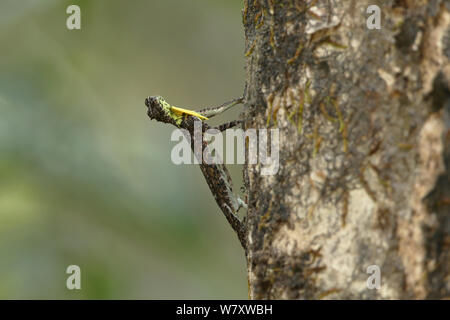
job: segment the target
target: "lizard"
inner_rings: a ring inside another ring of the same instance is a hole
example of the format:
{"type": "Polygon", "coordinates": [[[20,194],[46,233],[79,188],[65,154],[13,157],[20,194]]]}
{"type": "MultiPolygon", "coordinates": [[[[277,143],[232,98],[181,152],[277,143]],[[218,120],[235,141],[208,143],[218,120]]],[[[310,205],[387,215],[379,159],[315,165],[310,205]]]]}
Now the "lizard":
{"type": "MultiPolygon", "coordinates": [[[[244,201],[234,194],[232,181],[229,172],[224,164],[207,162],[203,155],[210,155],[208,144],[203,138],[205,131],[212,128],[208,124],[204,122],[238,104],[243,104],[243,98],[234,99],[217,107],[207,108],[197,111],[185,109],[173,106],[166,102],[166,100],[160,96],[150,96],[145,99],[145,104],[147,107],[147,114],[150,119],[165,123],[171,124],[180,129],[184,129],[190,134],[185,136],[190,139],[191,148],[196,156],[199,149],[196,153],[194,141],[195,137],[194,130],[195,126],[201,126],[201,161],[198,156],[200,168],[213,195],[218,205],[229,223],[237,235],[241,244],[245,251],[247,250],[245,218],[242,222],[235,213],[242,207],[247,207],[244,201]]],[[[213,128],[221,132],[233,127],[241,123],[238,119],[213,128]]]]}

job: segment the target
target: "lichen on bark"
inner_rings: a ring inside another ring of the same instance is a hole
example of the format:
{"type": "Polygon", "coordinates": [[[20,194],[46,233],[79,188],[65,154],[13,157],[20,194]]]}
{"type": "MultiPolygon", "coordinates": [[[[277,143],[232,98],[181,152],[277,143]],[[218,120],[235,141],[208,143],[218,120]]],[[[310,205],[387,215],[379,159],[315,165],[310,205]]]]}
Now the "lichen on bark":
{"type": "Polygon", "coordinates": [[[278,173],[272,176],[261,176],[261,166],[247,164],[243,170],[248,193],[248,270],[250,298],[277,299],[366,298],[370,299],[439,298],[450,296],[450,217],[449,149],[450,137],[450,63],[450,6],[448,1],[399,1],[313,0],[307,1],[245,0],[243,14],[246,42],[246,89],[245,128],[278,128],[280,132],[280,165],[278,173]],[[374,3],[380,6],[382,17],[382,29],[368,30],[366,8],[374,3]],[[369,265],[378,265],[381,271],[382,283],[380,290],[369,290],[365,282],[370,275],[366,271],[369,265]]]}

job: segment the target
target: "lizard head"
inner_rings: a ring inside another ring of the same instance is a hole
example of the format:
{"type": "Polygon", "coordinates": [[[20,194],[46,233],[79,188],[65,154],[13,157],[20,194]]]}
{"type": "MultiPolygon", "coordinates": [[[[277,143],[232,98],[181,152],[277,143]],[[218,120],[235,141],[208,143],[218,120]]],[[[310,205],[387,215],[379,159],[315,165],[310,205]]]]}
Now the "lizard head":
{"type": "Polygon", "coordinates": [[[145,99],[145,104],[148,108],[148,109],[147,113],[151,120],[152,119],[157,119],[163,114],[167,114],[166,105],[167,107],[167,102],[162,97],[158,96],[151,96],[145,99]]]}

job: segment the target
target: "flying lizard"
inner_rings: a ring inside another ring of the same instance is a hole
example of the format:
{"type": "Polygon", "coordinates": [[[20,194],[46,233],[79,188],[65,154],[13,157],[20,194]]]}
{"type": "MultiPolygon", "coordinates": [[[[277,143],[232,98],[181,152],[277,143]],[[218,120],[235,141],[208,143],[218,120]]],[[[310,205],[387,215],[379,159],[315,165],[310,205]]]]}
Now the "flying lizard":
{"type": "MultiPolygon", "coordinates": [[[[150,119],[154,119],[160,122],[171,124],[180,129],[185,129],[190,135],[185,135],[190,141],[191,147],[195,155],[197,155],[194,141],[197,137],[194,133],[194,128],[201,125],[201,155],[210,154],[207,143],[203,138],[204,133],[209,129],[216,129],[221,132],[240,124],[237,120],[226,123],[214,128],[210,127],[205,121],[225,111],[234,106],[243,102],[243,98],[236,99],[216,107],[208,108],[198,111],[194,111],[176,107],[169,104],[161,96],[152,96],[145,99],[145,104],[148,109],[147,113],[150,119]]],[[[241,207],[246,207],[246,203],[233,193],[233,187],[230,175],[225,165],[220,163],[212,163],[208,161],[203,157],[197,157],[201,170],[216,201],[231,226],[237,234],[242,245],[246,250],[245,229],[245,224],[238,219],[237,212],[241,207]]]]}

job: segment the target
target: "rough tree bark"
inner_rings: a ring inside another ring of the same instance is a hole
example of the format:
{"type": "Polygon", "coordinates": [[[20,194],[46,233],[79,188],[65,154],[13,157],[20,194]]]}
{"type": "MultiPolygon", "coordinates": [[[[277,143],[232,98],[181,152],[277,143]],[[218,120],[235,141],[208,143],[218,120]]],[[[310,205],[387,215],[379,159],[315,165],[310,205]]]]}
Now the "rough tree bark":
{"type": "Polygon", "coordinates": [[[245,165],[244,178],[248,192],[248,273],[250,297],[258,299],[405,299],[442,298],[450,296],[450,90],[450,2],[443,0],[395,0],[387,1],[365,0],[245,0],[243,14],[246,42],[246,89],[245,128],[280,128],[280,165],[278,173],[272,176],[261,175],[261,165],[245,165]],[[381,8],[381,29],[369,30],[366,24],[368,7],[375,4],[381,8]],[[369,265],[378,265],[381,271],[381,288],[373,291],[366,286],[369,265]]]}

